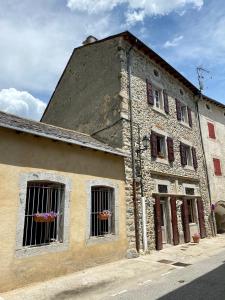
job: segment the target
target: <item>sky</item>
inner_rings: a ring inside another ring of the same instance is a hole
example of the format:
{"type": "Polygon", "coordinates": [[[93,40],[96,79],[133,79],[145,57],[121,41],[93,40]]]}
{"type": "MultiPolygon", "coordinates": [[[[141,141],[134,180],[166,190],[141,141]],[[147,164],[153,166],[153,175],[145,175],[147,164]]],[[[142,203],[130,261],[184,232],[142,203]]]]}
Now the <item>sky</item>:
{"type": "Polygon", "coordinates": [[[196,67],[201,66],[211,72],[205,74],[205,85],[204,94],[225,104],[225,9],[224,0],[74,0],[0,0],[0,110],[35,120],[39,120],[48,102],[74,48],[79,47],[88,35],[93,35],[99,39],[127,30],[135,35],[155,51],[194,84],[197,85],[196,67]]]}

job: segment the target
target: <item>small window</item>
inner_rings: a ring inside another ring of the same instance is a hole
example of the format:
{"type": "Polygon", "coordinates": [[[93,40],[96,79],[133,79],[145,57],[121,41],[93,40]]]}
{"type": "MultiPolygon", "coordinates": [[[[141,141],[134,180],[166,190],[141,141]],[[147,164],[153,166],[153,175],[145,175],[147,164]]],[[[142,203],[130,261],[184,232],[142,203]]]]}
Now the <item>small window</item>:
{"type": "Polygon", "coordinates": [[[93,237],[100,237],[115,233],[115,220],[114,205],[115,207],[114,200],[114,189],[109,187],[101,186],[96,186],[91,188],[91,214],[90,219],[91,217],[90,236],[93,237]]]}
{"type": "Polygon", "coordinates": [[[181,121],[185,123],[188,123],[188,117],[187,106],[186,105],[182,105],[181,108],[181,121]]]}
{"type": "Polygon", "coordinates": [[[218,176],[222,176],[221,164],[220,159],[213,158],[214,170],[215,175],[218,176]]]}
{"type": "Polygon", "coordinates": [[[184,93],[182,89],[181,90],[180,88],[180,93],[183,97],[184,93]]]}
{"type": "Polygon", "coordinates": [[[185,188],[186,195],[194,195],[195,193],[195,189],[193,188],[185,188]]]}
{"type": "Polygon", "coordinates": [[[168,186],[166,185],[159,184],[158,187],[158,192],[161,193],[168,193],[168,186]]]}
{"type": "Polygon", "coordinates": [[[162,158],[166,158],[166,150],[165,137],[161,135],[157,135],[157,157],[162,158]]]}
{"type": "Polygon", "coordinates": [[[155,68],[153,72],[156,77],[159,77],[159,73],[155,68]]]}
{"type": "Polygon", "coordinates": [[[189,223],[196,223],[196,210],[195,199],[189,199],[187,200],[188,208],[188,213],[189,219],[189,223]]]}
{"type": "Polygon", "coordinates": [[[56,183],[48,182],[28,182],[26,199],[25,216],[23,236],[23,246],[28,246],[33,247],[46,245],[57,242],[63,243],[63,230],[64,208],[64,185],[56,183]]]}
{"type": "Polygon", "coordinates": [[[154,106],[159,109],[162,110],[164,109],[163,97],[162,96],[162,91],[158,89],[154,89],[153,87],[153,94],[154,102],[154,106]]]}
{"type": "Polygon", "coordinates": [[[185,153],[187,160],[187,165],[189,166],[193,166],[192,154],[191,147],[186,145],[185,149],[185,153]]]}
{"type": "Polygon", "coordinates": [[[206,103],[206,107],[209,111],[211,109],[209,105],[207,104],[206,103]]]}
{"type": "Polygon", "coordinates": [[[214,124],[209,122],[208,123],[208,128],[209,138],[214,139],[216,139],[215,130],[214,124]]]}

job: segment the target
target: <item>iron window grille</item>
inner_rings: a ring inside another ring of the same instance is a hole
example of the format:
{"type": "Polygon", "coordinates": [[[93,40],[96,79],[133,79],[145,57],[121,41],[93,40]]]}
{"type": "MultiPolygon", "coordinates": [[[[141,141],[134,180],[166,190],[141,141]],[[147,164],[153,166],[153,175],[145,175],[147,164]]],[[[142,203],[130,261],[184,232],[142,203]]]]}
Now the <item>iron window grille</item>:
{"type": "Polygon", "coordinates": [[[64,212],[64,198],[65,186],[62,184],[50,182],[28,182],[27,187],[26,201],[25,214],[24,226],[23,239],[23,246],[29,246],[31,247],[47,245],[56,242],[63,243],[63,234],[64,212]],[[45,221],[41,222],[37,221],[35,218],[38,213],[41,215],[48,213],[52,213],[55,219],[50,222],[45,221]]]}
{"type": "Polygon", "coordinates": [[[103,186],[95,186],[91,188],[91,200],[90,229],[90,236],[92,237],[96,237],[105,236],[111,234],[115,234],[115,208],[114,193],[114,189],[109,187],[103,186]],[[105,213],[105,217],[104,219],[100,216],[105,213]]]}

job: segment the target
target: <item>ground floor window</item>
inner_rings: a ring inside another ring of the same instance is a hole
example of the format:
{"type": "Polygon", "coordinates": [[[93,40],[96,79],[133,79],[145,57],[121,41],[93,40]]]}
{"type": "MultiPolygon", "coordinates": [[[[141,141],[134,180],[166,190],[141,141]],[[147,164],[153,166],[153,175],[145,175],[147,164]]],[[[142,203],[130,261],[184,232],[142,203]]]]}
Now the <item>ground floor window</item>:
{"type": "Polygon", "coordinates": [[[115,233],[115,212],[114,189],[109,187],[103,186],[93,186],[91,189],[91,199],[90,228],[90,236],[94,237],[103,236],[115,233]]]}
{"type": "Polygon", "coordinates": [[[47,245],[54,242],[63,242],[63,231],[64,209],[64,190],[65,188],[63,184],[55,183],[51,182],[36,181],[32,182],[28,182],[27,187],[25,213],[24,227],[23,234],[23,246],[29,246],[33,247],[38,246],[47,245]]]}

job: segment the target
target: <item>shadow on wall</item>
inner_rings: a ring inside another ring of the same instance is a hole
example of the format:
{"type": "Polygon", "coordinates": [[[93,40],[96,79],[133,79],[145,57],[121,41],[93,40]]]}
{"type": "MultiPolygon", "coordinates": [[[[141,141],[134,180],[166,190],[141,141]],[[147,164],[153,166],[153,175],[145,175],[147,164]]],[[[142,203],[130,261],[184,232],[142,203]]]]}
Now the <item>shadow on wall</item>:
{"type": "Polygon", "coordinates": [[[224,278],[225,270],[225,263],[223,265],[204,275],[176,290],[168,294],[157,299],[158,300],[191,300],[189,299],[196,300],[214,300],[212,299],[221,300],[225,300],[225,282],[224,278]]]}

